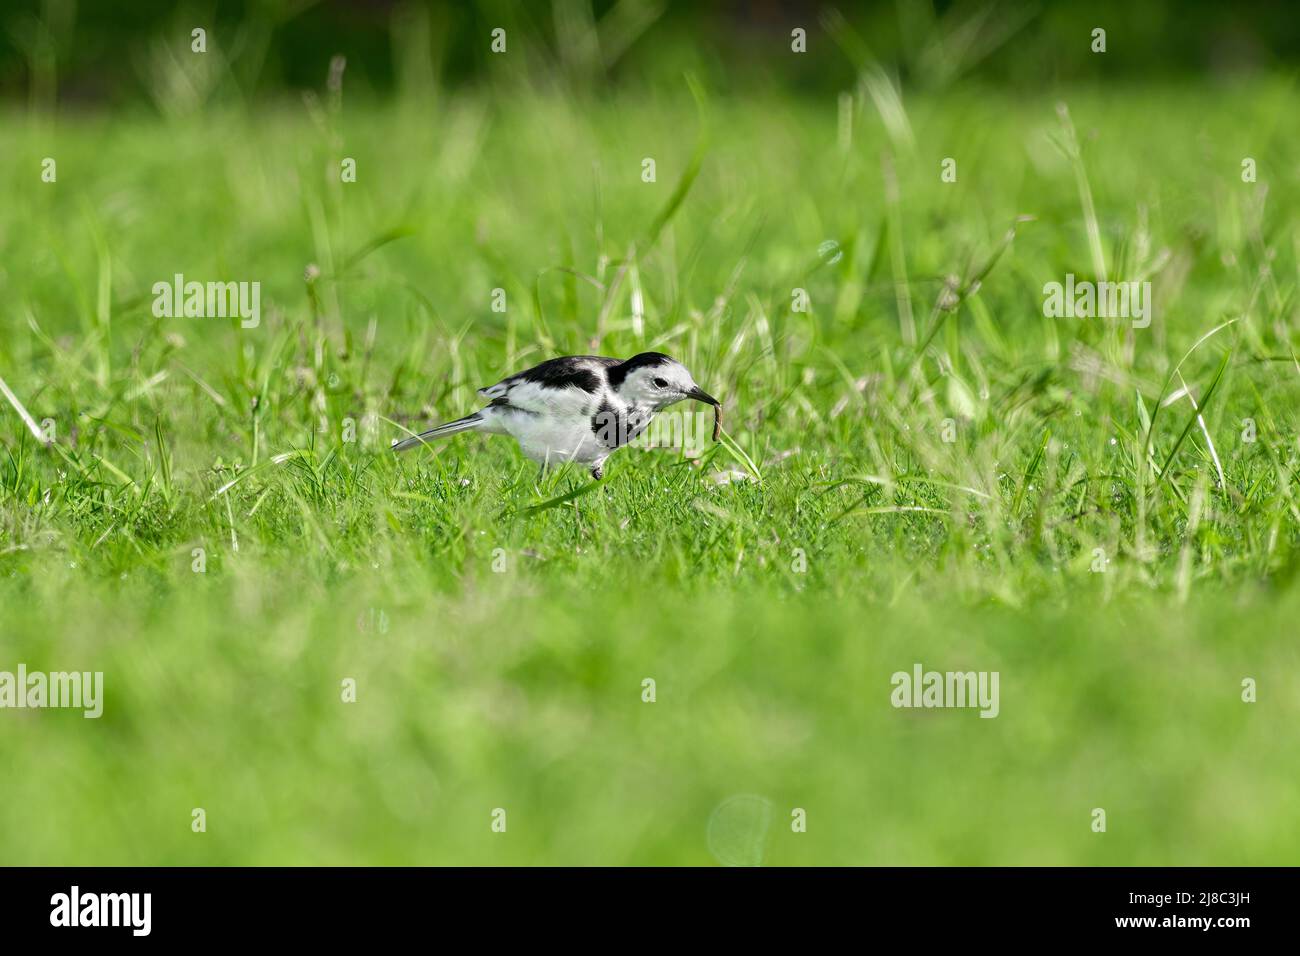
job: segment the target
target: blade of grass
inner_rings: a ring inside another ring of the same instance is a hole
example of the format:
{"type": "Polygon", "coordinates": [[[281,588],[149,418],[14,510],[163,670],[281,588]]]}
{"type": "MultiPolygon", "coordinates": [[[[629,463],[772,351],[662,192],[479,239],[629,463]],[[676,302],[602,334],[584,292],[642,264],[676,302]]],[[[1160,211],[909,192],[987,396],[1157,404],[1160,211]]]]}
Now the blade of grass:
{"type": "Polygon", "coordinates": [[[1233,351],[1228,350],[1225,354],[1205,395],[1201,404],[1201,410],[1197,410],[1193,402],[1193,411],[1165,461],[1159,477],[1164,480],[1168,475],[1170,465],[1188,434],[1200,418],[1203,410],[1208,407],[1228,365],[1233,351]]]}

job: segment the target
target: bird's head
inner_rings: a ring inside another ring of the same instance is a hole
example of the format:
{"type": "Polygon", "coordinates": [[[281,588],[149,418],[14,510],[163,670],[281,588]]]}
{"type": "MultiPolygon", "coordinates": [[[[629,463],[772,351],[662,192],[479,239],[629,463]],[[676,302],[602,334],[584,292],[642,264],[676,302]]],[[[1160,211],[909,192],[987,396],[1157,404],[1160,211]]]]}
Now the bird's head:
{"type": "Polygon", "coordinates": [[[609,379],[611,386],[625,401],[643,407],[648,407],[656,411],[686,399],[693,399],[716,407],[721,403],[698,387],[690,373],[681,363],[662,353],[646,352],[633,357],[609,369],[609,379]]]}

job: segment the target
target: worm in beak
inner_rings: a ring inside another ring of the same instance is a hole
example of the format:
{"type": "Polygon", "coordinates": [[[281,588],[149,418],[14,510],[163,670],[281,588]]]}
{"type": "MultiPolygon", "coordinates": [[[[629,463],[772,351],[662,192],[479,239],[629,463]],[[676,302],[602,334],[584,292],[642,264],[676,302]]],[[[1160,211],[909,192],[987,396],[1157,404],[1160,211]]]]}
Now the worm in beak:
{"type": "Polygon", "coordinates": [[[719,401],[697,386],[687,393],[687,397],[713,406],[715,411],[715,418],[712,438],[716,443],[719,439],[722,416],[722,407],[719,401]]]}

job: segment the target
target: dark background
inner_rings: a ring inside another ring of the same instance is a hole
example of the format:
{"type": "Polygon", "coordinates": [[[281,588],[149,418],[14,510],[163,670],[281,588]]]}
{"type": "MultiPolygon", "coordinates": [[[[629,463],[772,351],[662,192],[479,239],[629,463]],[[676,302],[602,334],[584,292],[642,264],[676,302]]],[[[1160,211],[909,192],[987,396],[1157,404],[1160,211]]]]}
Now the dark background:
{"type": "Polygon", "coordinates": [[[1105,0],[1087,3],[961,2],[808,3],[760,0],[707,3],[657,2],[653,0],[447,3],[394,0],[227,0],[205,3],[22,0],[0,4],[0,98],[80,108],[147,102],[149,52],[160,44],[188,50],[190,29],[206,27],[210,49],[229,56],[238,84],[228,95],[258,97],[320,86],[334,54],[346,55],[349,95],[387,94],[402,84],[399,47],[427,43],[441,85],[483,82],[490,30],[505,27],[515,69],[531,83],[553,80],[573,88],[691,70],[719,92],[738,92],[768,82],[765,52],[790,43],[790,30],[799,25],[808,31],[808,56],[786,62],[781,83],[816,92],[853,84],[857,70],[824,29],[828,19],[841,14],[856,38],[854,57],[872,57],[913,87],[942,86],[959,79],[1012,86],[1097,79],[1088,40],[1093,26],[1107,29],[1107,80],[1210,75],[1227,78],[1300,60],[1300,20],[1294,3],[1219,3],[1202,0],[1105,0]],[[594,20],[627,25],[602,35],[623,35],[622,49],[585,50],[568,38],[582,36],[581,24],[594,20]],[[1004,44],[1015,54],[983,57],[980,51],[1004,44]]]}

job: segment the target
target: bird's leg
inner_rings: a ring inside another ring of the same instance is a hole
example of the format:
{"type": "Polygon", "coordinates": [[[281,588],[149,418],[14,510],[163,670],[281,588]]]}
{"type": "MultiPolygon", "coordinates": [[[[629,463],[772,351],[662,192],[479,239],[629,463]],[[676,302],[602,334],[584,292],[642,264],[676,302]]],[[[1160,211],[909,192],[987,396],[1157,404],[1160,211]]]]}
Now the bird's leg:
{"type": "Polygon", "coordinates": [[[600,481],[603,477],[603,462],[597,462],[591,468],[591,474],[594,479],[600,481]]]}

